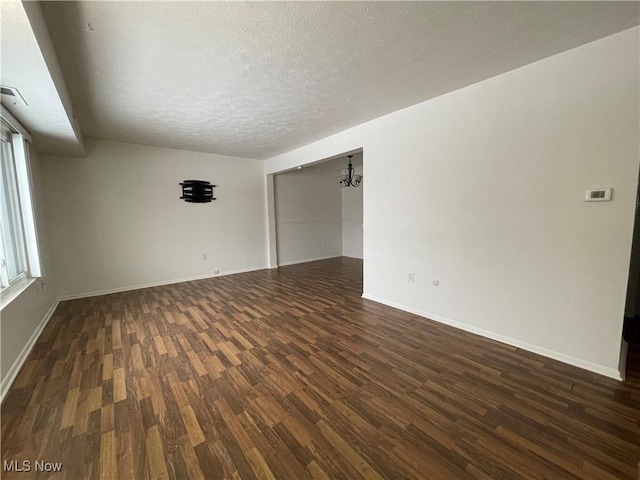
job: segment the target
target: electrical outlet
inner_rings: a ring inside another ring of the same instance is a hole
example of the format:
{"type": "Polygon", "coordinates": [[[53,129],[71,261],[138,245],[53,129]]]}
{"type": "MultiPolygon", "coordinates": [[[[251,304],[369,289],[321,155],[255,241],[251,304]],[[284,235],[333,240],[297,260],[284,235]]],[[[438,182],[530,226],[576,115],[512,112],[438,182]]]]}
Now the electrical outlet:
{"type": "Polygon", "coordinates": [[[415,282],[414,281],[414,272],[408,272],[408,274],[407,281],[411,283],[415,282]]]}
{"type": "Polygon", "coordinates": [[[208,256],[208,254],[207,253],[203,253],[201,256],[201,257],[203,261],[207,260],[208,256]]]}

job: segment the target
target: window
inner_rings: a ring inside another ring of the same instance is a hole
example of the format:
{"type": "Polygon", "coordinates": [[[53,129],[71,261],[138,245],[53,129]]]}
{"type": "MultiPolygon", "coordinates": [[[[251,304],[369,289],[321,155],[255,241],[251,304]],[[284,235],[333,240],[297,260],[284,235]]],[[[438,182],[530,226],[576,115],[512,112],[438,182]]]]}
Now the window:
{"type": "Polygon", "coordinates": [[[1,169],[2,175],[0,186],[0,289],[2,295],[2,306],[4,306],[28,286],[33,278],[40,276],[40,266],[38,254],[30,184],[27,147],[23,136],[16,132],[3,118],[1,133],[1,169]]]}

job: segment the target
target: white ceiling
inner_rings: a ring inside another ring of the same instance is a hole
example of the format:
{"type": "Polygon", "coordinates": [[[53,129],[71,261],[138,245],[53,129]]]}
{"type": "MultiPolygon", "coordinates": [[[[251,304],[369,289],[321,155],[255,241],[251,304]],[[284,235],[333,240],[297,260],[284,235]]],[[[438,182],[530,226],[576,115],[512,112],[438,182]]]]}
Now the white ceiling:
{"type": "Polygon", "coordinates": [[[42,2],[43,9],[82,129],[85,135],[115,140],[264,159],[398,109],[471,84],[574,47],[640,24],[639,4],[635,2],[570,2],[42,2]]]}
{"type": "Polygon", "coordinates": [[[18,1],[2,0],[0,4],[1,46],[1,85],[17,88],[27,105],[4,105],[30,132],[39,150],[64,155],[80,155],[84,154],[81,136],[74,128],[73,117],[64,82],[41,10],[35,2],[24,4],[18,1]]]}

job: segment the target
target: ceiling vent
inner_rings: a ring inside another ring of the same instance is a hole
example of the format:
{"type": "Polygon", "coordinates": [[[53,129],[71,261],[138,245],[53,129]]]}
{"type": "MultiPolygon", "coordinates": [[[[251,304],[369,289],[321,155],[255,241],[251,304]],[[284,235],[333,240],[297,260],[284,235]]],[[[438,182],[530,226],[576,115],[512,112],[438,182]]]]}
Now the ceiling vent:
{"type": "Polygon", "coordinates": [[[15,106],[19,105],[23,106],[27,106],[26,102],[20,93],[16,88],[2,85],[4,86],[0,86],[1,98],[3,104],[11,106],[15,106]]]}

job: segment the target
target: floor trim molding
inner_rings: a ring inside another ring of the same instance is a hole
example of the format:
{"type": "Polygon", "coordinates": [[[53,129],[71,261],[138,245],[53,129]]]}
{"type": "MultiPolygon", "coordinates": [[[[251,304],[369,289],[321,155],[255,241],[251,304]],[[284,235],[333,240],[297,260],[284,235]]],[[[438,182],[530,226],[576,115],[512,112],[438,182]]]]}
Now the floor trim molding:
{"type": "Polygon", "coordinates": [[[551,350],[490,331],[475,327],[431,313],[423,311],[395,302],[369,294],[363,293],[362,298],[395,308],[475,334],[510,345],[553,359],[620,381],[624,380],[624,372],[620,370],[607,367],[551,350]]]}
{"type": "Polygon", "coordinates": [[[0,384],[0,404],[4,401],[5,397],[27,358],[56,309],[60,301],[61,300],[55,300],[45,314],[39,324],[30,337],[15,360],[0,384]]]}
{"type": "Polygon", "coordinates": [[[217,274],[209,274],[191,277],[176,279],[161,281],[115,288],[69,295],[64,295],[59,298],[59,301],[64,301],[91,297],[123,292],[166,285],[219,277],[236,274],[267,269],[269,267],[263,266],[258,267],[253,267],[244,269],[240,269],[222,272],[217,274]]]}
{"type": "Polygon", "coordinates": [[[304,259],[300,260],[293,261],[291,262],[279,263],[278,266],[283,266],[296,265],[298,264],[311,262],[329,259],[342,257],[342,254],[338,254],[336,255],[332,255],[320,257],[304,259]]]}

